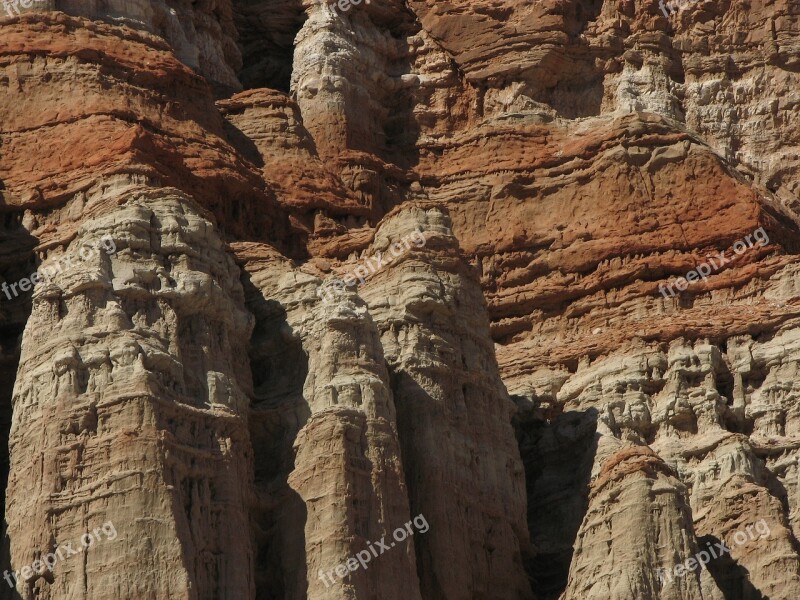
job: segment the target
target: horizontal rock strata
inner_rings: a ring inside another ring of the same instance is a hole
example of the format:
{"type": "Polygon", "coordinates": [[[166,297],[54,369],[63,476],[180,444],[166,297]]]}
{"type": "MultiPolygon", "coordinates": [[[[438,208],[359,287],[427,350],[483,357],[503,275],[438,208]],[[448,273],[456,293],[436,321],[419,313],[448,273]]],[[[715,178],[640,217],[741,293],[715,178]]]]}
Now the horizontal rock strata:
{"type": "Polygon", "coordinates": [[[16,571],[111,521],[119,534],[1,591],[8,598],[193,600],[382,599],[699,600],[793,598],[800,592],[797,399],[799,203],[797,136],[798,16],[791,2],[514,2],[223,0],[196,3],[47,0],[0,15],[0,437],[11,453],[0,452],[0,478],[8,472],[2,568],[16,571]],[[421,514],[429,525],[342,576],[335,569],[421,514]],[[718,543],[731,549],[697,569],[674,571],[718,543]],[[22,285],[36,269],[68,265],[48,280],[22,285]]]}

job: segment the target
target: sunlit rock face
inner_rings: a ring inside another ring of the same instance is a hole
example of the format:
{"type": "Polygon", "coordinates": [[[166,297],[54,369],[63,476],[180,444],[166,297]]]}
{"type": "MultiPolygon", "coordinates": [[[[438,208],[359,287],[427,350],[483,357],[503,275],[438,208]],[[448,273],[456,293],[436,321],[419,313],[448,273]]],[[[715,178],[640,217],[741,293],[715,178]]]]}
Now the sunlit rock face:
{"type": "Polygon", "coordinates": [[[236,43],[238,35],[233,23],[233,10],[231,0],[216,0],[205,2],[191,3],[174,0],[161,1],[141,0],[7,0],[3,16],[9,15],[60,11],[70,15],[116,23],[154,33],[167,41],[177,57],[184,63],[196,70],[214,84],[224,89],[234,90],[242,88],[235,73],[242,65],[241,53],[236,43]]]}
{"type": "Polygon", "coordinates": [[[62,270],[34,291],[31,314],[22,338],[22,354],[13,399],[14,414],[10,434],[11,470],[8,483],[9,503],[6,515],[12,565],[25,565],[109,521],[115,524],[119,539],[99,542],[82,557],[66,557],[58,566],[58,577],[34,575],[15,584],[23,598],[186,596],[195,588],[205,595],[219,594],[221,585],[244,598],[253,593],[250,540],[238,537],[248,525],[252,483],[252,453],[246,428],[251,384],[243,347],[253,326],[253,317],[244,310],[244,297],[236,266],[211,225],[184,196],[175,192],[143,190],[119,198],[120,208],[82,224],[73,242],[42,253],[42,270],[54,269],[53,263],[61,260],[62,270]],[[142,577],[128,578],[124,564],[132,560],[140,565],[142,577]]]}
{"type": "Polygon", "coordinates": [[[198,600],[703,600],[793,598],[800,596],[800,441],[797,380],[800,346],[798,91],[799,22],[791,3],[613,1],[261,0],[146,1],[8,0],[0,17],[0,431],[6,534],[0,560],[13,581],[0,584],[0,598],[198,600]],[[110,522],[118,534],[40,571],[30,565],[110,522]],[[363,565],[353,558],[380,541],[388,545],[363,565]]]}

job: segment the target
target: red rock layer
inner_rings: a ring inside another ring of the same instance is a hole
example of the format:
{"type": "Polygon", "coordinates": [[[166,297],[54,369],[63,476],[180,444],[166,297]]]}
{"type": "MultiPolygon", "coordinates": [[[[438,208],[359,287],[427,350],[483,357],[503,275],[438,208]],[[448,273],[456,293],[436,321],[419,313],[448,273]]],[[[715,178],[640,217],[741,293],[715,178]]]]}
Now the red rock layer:
{"type": "Polygon", "coordinates": [[[15,565],[114,512],[122,529],[156,549],[136,546],[137,563],[113,570],[130,541],[18,588],[24,596],[101,598],[112,590],[127,597],[334,598],[656,598],[795,597],[798,581],[798,322],[797,16],[790,3],[689,2],[666,16],[655,1],[472,2],[366,2],[345,10],[323,3],[221,2],[189,8],[168,2],[128,3],[119,14],[59,1],[0,23],[1,195],[7,214],[0,266],[8,283],[19,278],[33,259],[53,259],[103,227],[122,235],[121,254],[77,269],[54,288],[11,302],[2,314],[3,372],[16,369],[8,514],[11,557],[15,565]],[[314,577],[419,512],[432,527],[332,588],[314,577]],[[686,561],[711,539],[727,542],[760,519],[771,531],[688,578],[664,583],[654,570],[686,561]],[[326,300],[319,285],[347,277],[416,228],[426,232],[426,244],[326,300]],[[699,266],[713,264],[711,273],[674,295],[660,290],[699,266]],[[153,525],[113,504],[127,495],[159,516],[153,525]],[[153,490],[112,487],[118,473],[146,478],[153,490]],[[250,90],[215,102],[238,86],[235,73],[249,86],[267,82],[283,90],[250,90]],[[247,514],[253,534],[240,544],[230,540],[247,514]],[[129,26],[65,16],[51,9],[102,18],[118,17],[129,26]],[[138,392],[132,400],[112,384],[121,380],[138,392]],[[118,446],[134,428],[133,450],[118,446]],[[48,524],[27,530],[30,514],[48,524]],[[20,351],[12,349],[26,320],[20,351]]]}

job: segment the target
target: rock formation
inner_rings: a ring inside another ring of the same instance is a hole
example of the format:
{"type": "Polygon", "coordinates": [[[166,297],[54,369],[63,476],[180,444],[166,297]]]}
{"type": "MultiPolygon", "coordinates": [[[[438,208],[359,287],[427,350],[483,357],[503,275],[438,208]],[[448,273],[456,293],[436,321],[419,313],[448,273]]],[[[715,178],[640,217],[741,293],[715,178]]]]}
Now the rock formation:
{"type": "Polygon", "coordinates": [[[799,16],[791,2],[600,0],[589,1],[289,0],[130,1],[8,0],[0,17],[0,435],[5,517],[0,599],[175,600],[663,600],[788,599],[800,596],[800,269],[799,16]],[[117,533],[83,548],[81,541],[111,522],[117,533]],[[76,549],[50,566],[42,561],[71,544],[76,549]]]}

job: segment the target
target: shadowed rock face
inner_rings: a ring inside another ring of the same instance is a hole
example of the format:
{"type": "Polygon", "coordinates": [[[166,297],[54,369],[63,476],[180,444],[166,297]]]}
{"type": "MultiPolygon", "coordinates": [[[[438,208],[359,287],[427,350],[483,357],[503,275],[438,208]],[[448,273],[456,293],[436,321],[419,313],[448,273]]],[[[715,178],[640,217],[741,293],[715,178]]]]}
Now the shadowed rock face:
{"type": "Polygon", "coordinates": [[[0,413],[0,471],[5,497],[1,598],[196,600],[721,600],[800,596],[800,438],[797,381],[800,341],[798,114],[800,23],[791,3],[689,2],[663,10],[655,1],[332,2],[308,0],[48,1],[5,6],[0,19],[0,413]],[[80,540],[110,524],[117,533],[84,548],[80,540]],[[65,553],[48,569],[41,559],[65,553]]]}

